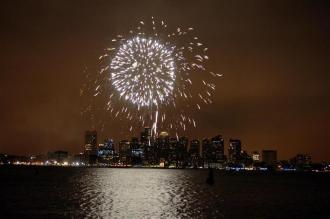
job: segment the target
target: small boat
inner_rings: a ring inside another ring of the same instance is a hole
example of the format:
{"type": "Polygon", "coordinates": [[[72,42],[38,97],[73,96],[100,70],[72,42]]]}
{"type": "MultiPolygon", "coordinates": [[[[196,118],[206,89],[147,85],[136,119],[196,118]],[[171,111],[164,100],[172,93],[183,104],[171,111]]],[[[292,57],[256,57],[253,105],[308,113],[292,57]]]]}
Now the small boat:
{"type": "Polygon", "coordinates": [[[209,172],[208,177],[206,181],[207,184],[212,185],[214,184],[214,177],[213,168],[209,168],[209,172]]]}

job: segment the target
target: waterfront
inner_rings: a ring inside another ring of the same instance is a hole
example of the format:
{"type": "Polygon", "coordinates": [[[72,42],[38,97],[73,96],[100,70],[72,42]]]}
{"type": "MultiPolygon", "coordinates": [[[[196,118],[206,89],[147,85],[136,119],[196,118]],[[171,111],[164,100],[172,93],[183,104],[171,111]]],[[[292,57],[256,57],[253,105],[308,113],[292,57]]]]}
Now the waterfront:
{"type": "Polygon", "coordinates": [[[243,218],[325,218],[329,215],[330,193],[328,186],[330,182],[330,174],[325,173],[243,172],[234,172],[214,171],[215,183],[212,187],[205,183],[208,174],[207,170],[150,169],[128,168],[119,169],[101,168],[82,168],[44,167],[2,166],[0,170],[1,205],[4,218],[25,218],[29,217],[40,218],[80,218],[84,217],[93,218],[243,218]]]}

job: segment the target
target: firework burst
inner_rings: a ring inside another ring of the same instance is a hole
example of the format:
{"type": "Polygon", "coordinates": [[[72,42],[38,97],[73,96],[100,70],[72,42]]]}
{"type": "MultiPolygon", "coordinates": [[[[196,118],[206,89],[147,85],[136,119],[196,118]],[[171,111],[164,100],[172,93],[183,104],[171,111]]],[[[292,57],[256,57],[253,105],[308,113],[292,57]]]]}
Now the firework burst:
{"type": "MultiPolygon", "coordinates": [[[[101,108],[114,118],[126,119],[130,121],[129,131],[142,126],[151,126],[155,137],[158,129],[175,130],[177,136],[178,130],[186,130],[188,126],[196,126],[196,121],[191,116],[192,111],[201,109],[201,105],[213,103],[211,98],[216,86],[210,82],[210,77],[223,76],[209,71],[205,64],[209,59],[207,53],[208,49],[193,33],[193,28],[177,28],[171,30],[164,21],[156,21],[153,17],[149,23],[140,21],[138,26],[124,35],[118,35],[110,41],[112,46],[105,49],[105,53],[99,57],[102,67],[97,77],[93,82],[93,99],[100,98],[105,105],[101,108]]],[[[83,111],[91,111],[91,105],[83,111]]]]}
{"type": "Polygon", "coordinates": [[[119,93],[120,97],[124,97],[125,100],[129,100],[139,108],[144,107],[148,107],[152,105],[156,106],[167,103],[171,100],[170,96],[174,88],[174,84],[176,76],[175,71],[175,62],[172,56],[173,51],[152,38],[146,38],[138,36],[124,42],[119,48],[117,52],[111,61],[110,67],[111,81],[113,86],[119,93]]]}

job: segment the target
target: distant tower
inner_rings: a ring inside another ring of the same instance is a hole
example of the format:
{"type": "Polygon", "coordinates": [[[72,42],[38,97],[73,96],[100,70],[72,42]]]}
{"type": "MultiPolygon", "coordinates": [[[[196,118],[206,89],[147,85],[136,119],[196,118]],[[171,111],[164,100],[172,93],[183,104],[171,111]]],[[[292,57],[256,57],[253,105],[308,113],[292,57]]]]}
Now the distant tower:
{"type": "Polygon", "coordinates": [[[215,151],[214,153],[212,146],[211,148],[211,143],[209,139],[207,138],[206,138],[202,140],[202,156],[205,161],[209,163],[209,162],[213,162],[214,159],[215,161],[215,151]]]}
{"type": "Polygon", "coordinates": [[[199,151],[200,153],[200,141],[196,139],[193,139],[190,143],[189,153],[195,155],[195,156],[199,156],[200,155],[199,151]]]}
{"type": "Polygon", "coordinates": [[[106,138],[105,141],[104,145],[105,147],[106,148],[110,150],[114,150],[114,140],[110,138],[106,138]]]}
{"type": "Polygon", "coordinates": [[[109,164],[111,164],[113,161],[115,153],[114,146],[114,141],[110,138],[106,138],[103,144],[99,144],[98,148],[97,149],[98,153],[97,154],[97,159],[98,163],[109,164]]]}
{"type": "Polygon", "coordinates": [[[224,140],[221,135],[218,135],[214,137],[211,140],[212,146],[214,150],[215,154],[215,160],[216,162],[220,162],[224,161],[225,157],[224,159],[224,140]]]}
{"type": "Polygon", "coordinates": [[[97,150],[97,133],[94,129],[94,131],[86,131],[85,134],[85,151],[92,151],[97,150]]]}
{"type": "Polygon", "coordinates": [[[141,142],[143,145],[147,145],[150,146],[151,136],[151,128],[149,127],[145,127],[143,132],[141,132],[141,134],[140,138],[141,142]]]}
{"type": "Polygon", "coordinates": [[[238,139],[231,139],[229,140],[228,157],[229,161],[235,163],[239,161],[240,160],[241,148],[241,141],[238,139]]]}
{"type": "Polygon", "coordinates": [[[179,147],[186,152],[188,152],[188,147],[189,141],[187,137],[180,137],[179,140],[179,147]]]}
{"type": "Polygon", "coordinates": [[[190,141],[189,153],[188,151],[190,158],[191,166],[196,167],[201,166],[201,160],[200,151],[200,147],[201,145],[199,140],[195,139],[194,139],[190,141]]]}
{"type": "Polygon", "coordinates": [[[121,140],[119,143],[119,158],[122,163],[126,165],[129,164],[130,164],[131,160],[131,154],[130,141],[126,140],[121,140]]]}
{"type": "Polygon", "coordinates": [[[89,164],[93,164],[96,163],[97,155],[97,133],[94,129],[94,131],[86,131],[85,134],[85,146],[84,150],[85,158],[89,164]]]}

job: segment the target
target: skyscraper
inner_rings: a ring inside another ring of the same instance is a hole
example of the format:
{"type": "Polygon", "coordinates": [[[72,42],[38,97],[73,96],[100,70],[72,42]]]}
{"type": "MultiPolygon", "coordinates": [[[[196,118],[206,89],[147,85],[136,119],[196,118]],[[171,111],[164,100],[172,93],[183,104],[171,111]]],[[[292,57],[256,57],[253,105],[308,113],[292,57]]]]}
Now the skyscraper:
{"type": "Polygon", "coordinates": [[[173,166],[177,167],[179,166],[178,163],[180,159],[179,154],[179,150],[178,152],[179,147],[178,143],[178,139],[176,138],[170,137],[172,138],[169,138],[168,156],[169,166],[173,166]]]}
{"type": "Polygon", "coordinates": [[[310,170],[311,168],[312,160],[311,155],[307,154],[297,154],[296,156],[291,159],[290,160],[290,164],[299,171],[300,170],[310,170]]]}
{"type": "Polygon", "coordinates": [[[152,147],[151,136],[151,129],[150,127],[146,127],[145,126],[144,131],[141,132],[140,141],[142,150],[143,150],[145,161],[145,165],[153,164],[154,159],[155,161],[154,154],[154,147],[152,147]]]}
{"type": "Polygon", "coordinates": [[[162,163],[165,165],[167,165],[166,161],[168,161],[169,155],[169,136],[167,132],[161,132],[161,133],[154,143],[154,147],[155,159],[156,163],[162,163]]]}
{"type": "Polygon", "coordinates": [[[121,162],[125,165],[127,165],[131,163],[131,156],[130,141],[126,140],[121,140],[119,143],[119,158],[121,162]]]}
{"type": "Polygon", "coordinates": [[[179,167],[185,167],[187,165],[188,151],[188,145],[189,141],[187,137],[180,137],[175,150],[176,155],[177,159],[176,166],[179,167]]]}
{"type": "Polygon", "coordinates": [[[211,139],[211,143],[215,154],[215,161],[218,162],[223,162],[225,160],[224,151],[224,140],[221,135],[217,135],[211,139]]]}
{"type": "Polygon", "coordinates": [[[138,138],[137,137],[133,137],[131,140],[130,144],[131,156],[131,161],[132,165],[142,165],[143,155],[143,149],[141,148],[141,144],[138,138]]]}
{"type": "Polygon", "coordinates": [[[201,162],[200,149],[200,141],[196,139],[193,139],[190,143],[189,151],[190,159],[190,164],[191,166],[196,167],[201,166],[201,162]]]}
{"type": "Polygon", "coordinates": [[[212,163],[215,158],[215,151],[213,151],[213,146],[212,148],[211,142],[208,138],[204,138],[206,139],[203,139],[202,144],[202,156],[204,160],[204,162],[208,163],[212,163]]]}
{"type": "Polygon", "coordinates": [[[98,151],[98,163],[110,164],[114,162],[115,151],[114,148],[114,142],[112,139],[108,138],[109,139],[105,139],[104,144],[99,144],[98,151]]]}
{"type": "Polygon", "coordinates": [[[144,131],[141,132],[141,136],[140,137],[141,143],[146,145],[150,146],[151,134],[151,129],[150,127],[146,127],[145,126],[144,131]]]}
{"type": "Polygon", "coordinates": [[[97,143],[97,131],[95,130],[91,131],[89,130],[85,132],[85,144],[90,144],[96,147],[97,143]]]}
{"type": "Polygon", "coordinates": [[[216,167],[214,166],[220,167],[221,165],[219,164],[224,163],[225,159],[224,150],[224,140],[221,135],[218,135],[210,139],[205,138],[202,142],[202,152],[204,164],[204,166],[209,167],[216,167]]]}
{"type": "Polygon", "coordinates": [[[229,162],[236,163],[238,163],[240,161],[241,147],[241,141],[238,139],[230,139],[229,142],[228,154],[228,158],[229,162]]]}
{"type": "Polygon", "coordinates": [[[114,150],[114,140],[110,138],[106,138],[108,139],[105,139],[105,141],[104,145],[107,149],[112,150],[114,150]]]}
{"type": "Polygon", "coordinates": [[[199,157],[200,145],[200,141],[196,139],[194,139],[190,142],[189,153],[192,154],[193,154],[197,156],[198,155],[199,157]]]}
{"type": "Polygon", "coordinates": [[[87,162],[87,163],[91,164],[95,164],[97,159],[97,131],[93,130],[94,131],[86,131],[85,134],[85,146],[84,148],[85,150],[84,155],[85,153],[85,158],[87,162]]]}

